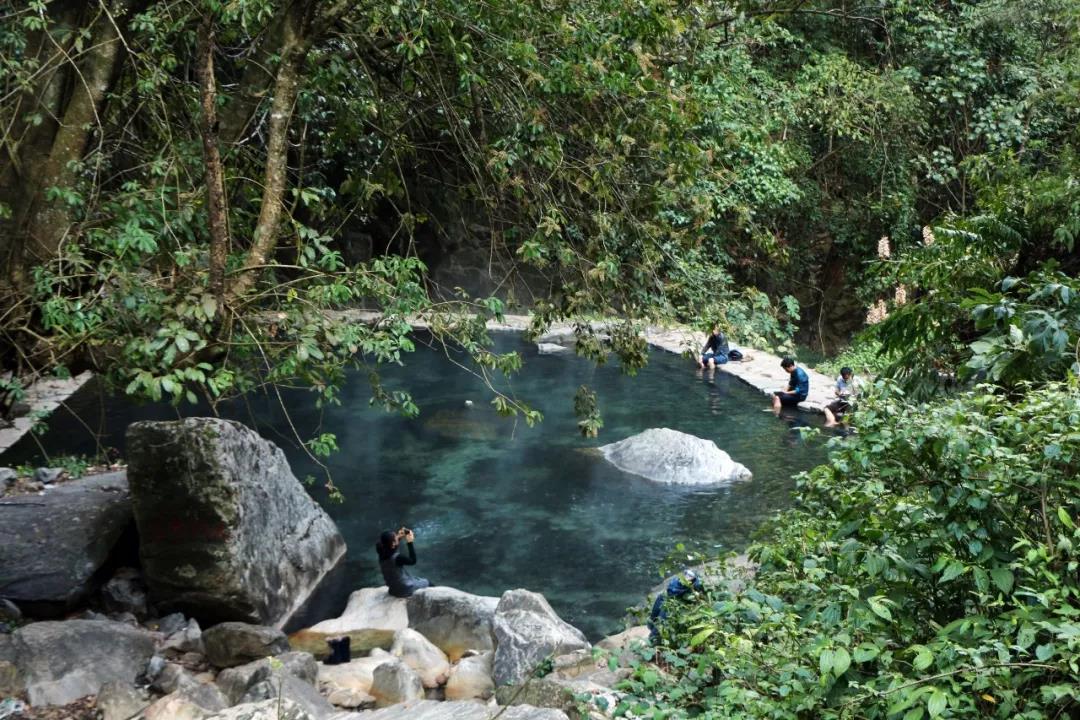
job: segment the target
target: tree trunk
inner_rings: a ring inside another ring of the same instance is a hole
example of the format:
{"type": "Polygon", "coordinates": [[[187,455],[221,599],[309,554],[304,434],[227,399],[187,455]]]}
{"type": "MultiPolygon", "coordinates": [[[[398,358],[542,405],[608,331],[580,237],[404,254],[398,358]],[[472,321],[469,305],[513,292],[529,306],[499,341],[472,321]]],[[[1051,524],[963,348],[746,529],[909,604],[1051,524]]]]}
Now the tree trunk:
{"type": "Polygon", "coordinates": [[[283,31],[283,42],[278,70],[275,78],[270,115],[262,197],[259,216],[253,234],[252,242],[242,268],[230,283],[227,294],[230,301],[235,302],[250,290],[259,268],[265,265],[275,247],[282,211],[288,173],[288,132],[300,83],[300,71],[311,44],[314,15],[315,0],[296,3],[289,8],[283,31]]]}
{"type": "MultiPolygon", "coordinates": [[[[75,65],[74,84],[47,157],[42,161],[40,174],[27,196],[25,225],[27,241],[21,260],[28,265],[48,262],[55,257],[73,222],[72,207],[62,199],[46,197],[49,190],[54,187],[70,190],[77,186],[79,177],[78,163],[86,153],[88,141],[95,130],[100,131],[100,114],[106,94],[121,59],[122,42],[112,18],[102,11],[93,23],[87,51],[75,65]]],[[[115,16],[121,16],[130,6],[131,0],[119,0],[115,16]]]]}
{"type": "Polygon", "coordinates": [[[216,108],[217,97],[213,59],[215,43],[213,18],[209,13],[202,27],[197,72],[199,81],[202,113],[200,127],[202,138],[208,208],[208,223],[210,238],[209,267],[209,291],[217,300],[220,313],[224,305],[225,281],[225,270],[229,245],[223,166],[218,143],[218,122],[216,108]]]}

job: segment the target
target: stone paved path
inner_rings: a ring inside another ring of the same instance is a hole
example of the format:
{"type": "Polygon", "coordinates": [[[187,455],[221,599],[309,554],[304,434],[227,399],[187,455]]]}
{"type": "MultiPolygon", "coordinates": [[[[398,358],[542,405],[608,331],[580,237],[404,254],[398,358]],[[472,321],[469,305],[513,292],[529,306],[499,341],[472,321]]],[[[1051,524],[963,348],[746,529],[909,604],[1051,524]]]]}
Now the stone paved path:
{"type": "MultiPolygon", "coordinates": [[[[743,362],[734,362],[719,366],[718,370],[734,376],[768,396],[775,390],[787,388],[788,375],[780,366],[781,357],[770,353],[744,347],[732,341],[731,345],[743,351],[745,358],[743,362]]],[[[704,344],[705,333],[691,330],[683,326],[660,327],[651,325],[645,332],[647,342],[654,347],[680,355],[689,350],[696,354],[704,344]]],[[[836,378],[830,378],[812,369],[804,367],[810,378],[810,390],[807,400],[799,405],[800,410],[822,414],[825,406],[834,399],[833,390],[836,378]]],[[[490,321],[486,325],[490,331],[522,331],[528,328],[531,318],[525,315],[506,315],[501,323],[490,321]]],[[[569,323],[555,323],[551,327],[545,336],[557,338],[571,334],[574,326],[569,323]]],[[[351,311],[347,314],[361,322],[374,322],[380,315],[372,311],[351,311]]],[[[421,318],[415,318],[411,323],[418,328],[427,328],[427,323],[421,318]]],[[[688,369],[693,368],[692,361],[688,360],[688,369]]],[[[604,323],[596,323],[599,328],[604,323]]]]}
{"type": "Polygon", "coordinates": [[[43,380],[33,384],[27,389],[24,401],[30,406],[31,410],[28,414],[15,419],[11,427],[0,428],[0,456],[32,429],[36,418],[47,416],[71,396],[74,392],[91,379],[92,373],[87,370],[77,376],[65,379],[56,378],[43,380]]]}

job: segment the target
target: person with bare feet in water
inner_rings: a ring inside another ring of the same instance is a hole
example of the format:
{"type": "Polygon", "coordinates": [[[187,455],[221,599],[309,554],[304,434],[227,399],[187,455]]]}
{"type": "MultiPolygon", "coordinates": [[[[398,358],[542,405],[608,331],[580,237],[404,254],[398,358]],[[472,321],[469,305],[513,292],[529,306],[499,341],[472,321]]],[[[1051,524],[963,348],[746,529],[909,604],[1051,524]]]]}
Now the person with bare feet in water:
{"type": "Polygon", "coordinates": [[[797,367],[793,359],[789,357],[784,357],[781,362],[781,366],[789,375],[789,381],[787,389],[773,392],[772,409],[778,414],[782,406],[795,406],[806,400],[809,390],[809,375],[801,368],[797,367]]]}
{"type": "Polygon", "coordinates": [[[403,527],[396,531],[383,531],[375,547],[378,555],[380,570],[392,596],[405,598],[409,597],[417,590],[432,586],[427,579],[412,576],[403,566],[416,565],[416,555],[414,547],[415,533],[410,529],[403,527]],[[406,553],[401,552],[401,541],[405,543],[406,553]]]}

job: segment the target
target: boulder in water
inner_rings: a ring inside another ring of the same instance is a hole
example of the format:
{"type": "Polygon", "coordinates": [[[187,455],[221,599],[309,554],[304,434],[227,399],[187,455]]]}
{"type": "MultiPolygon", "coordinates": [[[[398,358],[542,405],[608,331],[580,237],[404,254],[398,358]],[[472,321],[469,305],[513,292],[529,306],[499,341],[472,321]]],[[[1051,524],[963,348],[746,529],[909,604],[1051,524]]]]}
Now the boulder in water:
{"type": "Polygon", "coordinates": [[[752,475],[745,466],[735,461],[712,441],[666,428],[653,428],[621,441],[598,448],[602,455],[610,462],[624,472],[632,473],[656,482],[684,485],[713,485],[751,479],[752,475]]]}
{"type": "Polygon", "coordinates": [[[176,422],[136,422],[127,430],[128,470],[134,513],[140,536],[142,568],[154,602],[162,610],[180,610],[205,622],[242,621],[281,627],[345,553],[345,543],[331,519],[309,495],[291,471],[282,450],[239,423],[212,418],[187,418],[176,422]]]}

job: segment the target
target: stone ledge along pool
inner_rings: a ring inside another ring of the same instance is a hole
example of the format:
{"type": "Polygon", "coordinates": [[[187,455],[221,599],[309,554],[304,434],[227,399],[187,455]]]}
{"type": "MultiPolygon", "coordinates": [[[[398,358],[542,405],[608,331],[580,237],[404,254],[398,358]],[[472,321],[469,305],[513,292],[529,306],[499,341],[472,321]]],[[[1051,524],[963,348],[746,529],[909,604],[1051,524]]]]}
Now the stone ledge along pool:
{"type": "MultiPolygon", "coordinates": [[[[518,334],[494,333],[495,350],[521,352],[524,369],[498,385],[542,412],[545,420],[534,427],[497,415],[490,403],[491,391],[439,351],[419,345],[403,366],[382,368],[385,389],[410,391],[420,407],[419,417],[407,418],[370,407],[366,375],[355,372],[341,393],[341,404],[318,410],[311,393],[293,390],[284,395],[291,419],[306,440],[318,432],[335,432],[340,450],[327,461],[335,482],[345,495],[344,503],[331,503],[318,479],[309,489],[336,521],[350,548],[343,564],[292,625],[338,615],[352,589],[382,584],[373,546],[379,531],[406,525],[417,531],[415,575],[477,594],[496,595],[518,586],[543,593],[561,616],[594,638],[618,629],[621,617],[659,581],[658,569],[679,543],[708,554],[742,550],[765,519],[791,504],[792,476],[825,460],[824,440],[805,440],[797,428],[821,425],[819,416],[788,411],[779,418],[765,411],[769,399],[728,374],[698,372],[690,360],[662,351],[651,351],[648,366],[632,378],[621,373],[616,363],[599,367],[571,352],[542,355],[518,334]],[[663,485],[617,470],[593,449],[660,426],[708,439],[751,470],[754,479],[720,486],[694,487],[663,485]],[[584,383],[596,391],[604,422],[599,439],[582,438],[573,411],[574,391],[584,383]]],[[[123,432],[130,421],[207,414],[205,406],[136,405],[122,396],[105,396],[94,382],[71,399],[38,440],[50,454],[94,453],[98,445],[83,423],[101,433],[100,446],[123,448],[123,432]]],[[[278,399],[254,395],[229,404],[222,414],[247,423],[285,449],[296,477],[322,477],[321,470],[296,445],[278,399]]],[[[1,459],[8,466],[41,457],[35,438],[25,438],[1,459]]]]}

